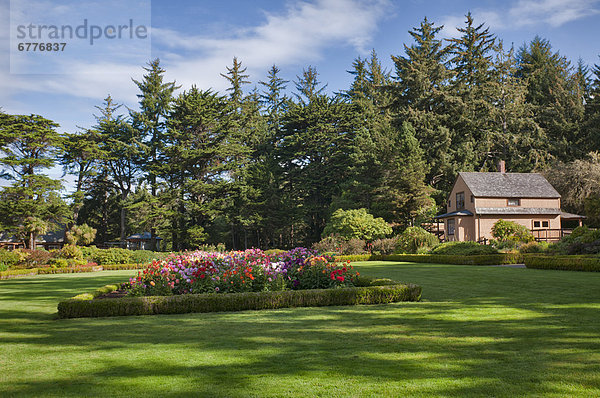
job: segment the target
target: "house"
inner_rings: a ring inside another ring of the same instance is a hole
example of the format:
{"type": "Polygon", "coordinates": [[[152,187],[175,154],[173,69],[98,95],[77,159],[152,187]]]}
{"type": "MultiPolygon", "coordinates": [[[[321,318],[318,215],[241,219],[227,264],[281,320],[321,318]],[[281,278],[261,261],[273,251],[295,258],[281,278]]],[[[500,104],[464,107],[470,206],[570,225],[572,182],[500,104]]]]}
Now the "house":
{"type": "Polygon", "coordinates": [[[580,225],[585,217],[561,211],[561,196],[540,173],[505,173],[504,164],[502,160],[499,164],[499,172],[460,172],[455,182],[447,202],[447,212],[435,218],[444,222],[444,241],[484,241],[492,238],[491,229],[496,222],[501,219],[518,223],[531,230],[536,240],[556,241],[569,231],[562,228],[563,221],[574,221],[580,225]]]}
{"type": "MultiPolygon", "coordinates": [[[[150,250],[151,236],[150,232],[140,233],[134,234],[126,238],[127,245],[127,249],[134,250],[150,250]]],[[[160,241],[163,239],[155,235],[157,250],[160,250],[160,241]]]]}
{"type": "MultiPolygon", "coordinates": [[[[47,250],[60,249],[65,245],[65,227],[62,223],[54,230],[42,235],[37,236],[36,241],[36,248],[43,248],[47,250]]],[[[17,239],[14,235],[7,233],[0,233],[0,249],[2,248],[12,250],[19,248],[25,248],[25,243],[21,240],[17,239]]]]}

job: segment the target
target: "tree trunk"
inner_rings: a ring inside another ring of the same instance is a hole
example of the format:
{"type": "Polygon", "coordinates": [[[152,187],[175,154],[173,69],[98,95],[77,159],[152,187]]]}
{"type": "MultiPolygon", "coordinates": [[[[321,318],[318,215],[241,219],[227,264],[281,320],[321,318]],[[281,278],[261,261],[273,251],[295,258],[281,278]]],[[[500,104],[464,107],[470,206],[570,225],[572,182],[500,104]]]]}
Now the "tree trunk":
{"type": "Polygon", "coordinates": [[[35,250],[35,234],[32,232],[30,232],[29,237],[29,249],[34,250],[35,250]]]}
{"type": "Polygon", "coordinates": [[[120,241],[121,243],[125,242],[126,236],[126,210],[124,206],[121,207],[120,218],[120,241]]]}

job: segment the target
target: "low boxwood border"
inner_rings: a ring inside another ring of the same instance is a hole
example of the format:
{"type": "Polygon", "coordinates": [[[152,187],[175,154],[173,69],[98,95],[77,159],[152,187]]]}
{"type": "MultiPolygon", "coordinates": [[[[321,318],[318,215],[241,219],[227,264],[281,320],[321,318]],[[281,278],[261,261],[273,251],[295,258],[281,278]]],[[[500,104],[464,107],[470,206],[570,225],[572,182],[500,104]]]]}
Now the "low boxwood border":
{"type": "Polygon", "coordinates": [[[79,267],[54,268],[48,267],[42,267],[26,269],[19,269],[3,271],[0,272],[0,280],[31,276],[47,274],[83,273],[104,271],[111,270],[135,270],[142,269],[148,265],[146,264],[115,264],[111,265],[88,267],[83,266],[79,267]]]}
{"type": "MultiPolygon", "coordinates": [[[[69,300],[63,301],[58,304],[58,314],[60,318],[98,317],[165,314],[196,313],[272,309],[294,307],[340,306],[344,305],[377,304],[405,301],[419,301],[421,296],[421,287],[413,284],[398,284],[393,285],[328,289],[294,290],[271,292],[256,292],[217,294],[191,294],[172,296],[129,297],[122,298],[93,300],[102,293],[97,292],[77,296],[69,300]]],[[[106,290],[113,287],[105,286],[106,290]]]]}
{"type": "Polygon", "coordinates": [[[525,259],[525,264],[527,268],[538,269],[578,271],[600,272],[600,257],[580,256],[573,255],[567,256],[555,256],[533,255],[528,255],[525,259]]]}
{"type": "Polygon", "coordinates": [[[477,255],[470,255],[466,256],[452,255],[418,254],[371,255],[370,254],[360,255],[334,256],[337,261],[390,261],[407,262],[424,263],[443,264],[466,265],[492,265],[515,264],[522,264],[525,256],[519,253],[498,253],[500,254],[477,255]]]}

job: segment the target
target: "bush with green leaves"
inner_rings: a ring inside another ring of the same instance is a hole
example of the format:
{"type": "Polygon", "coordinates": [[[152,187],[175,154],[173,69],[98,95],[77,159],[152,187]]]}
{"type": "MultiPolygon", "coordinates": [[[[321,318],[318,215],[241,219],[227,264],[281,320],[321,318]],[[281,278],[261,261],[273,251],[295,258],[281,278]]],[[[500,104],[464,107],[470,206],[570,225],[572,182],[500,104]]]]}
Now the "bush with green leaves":
{"type": "Polygon", "coordinates": [[[346,239],[338,235],[329,235],[321,240],[321,241],[314,244],[312,248],[319,253],[323,254],[326,253],[334,253],[347,255],[360,254],[365,253],[366,242],[363,240],[354,238],[346,239]]]}
{"type": "Polygon", "coordinates": [[[370,249],[371,253],[375,254],[379,254],[383,255],[392,254],[395,252],[398,245],[398,237],[394,237],[392,238],[388,238],[378,239],[374,241],[370,244],[370,249]]]}
{"type": "Polygon", "coordinates": [[[398,236],[398,243],[397,250],[406,253],[416,253],[421,249],[430,249],[437,246],[439,243],[439,239],[434,235],[428,232],[424,229],[420,227],[409,227],[398,236]]]}
{"type": "Polygon", "coordinates": [[[86,224],[80,225],[75,225],[71,227],[69,231],[66,232],[65,237],[66,241],[70,244],[75,245],[88,245],[92,243],[95,239],[97,230],[91,227],[86,224]]]}
{"type": "Polygon", "coordinates": [[[82,252],[80,248],[73,244],[66,244],[57,254],[57,258],[62,259],[84,259],[83,253],[82,252]]]}
{"type": "Polygon", "coordinates": [[[560,254],[570,254],[574,255],[583,254],[596,254],[600,253],[600,230],[591,229],[585,226],[574,228],[571,234],[563,237],[561,241],[551,247],[551,251],[560,254]]]}
{"type": "Polygon", "coordinates": [[[431,254],[442,255],[476,255],[497,254],[498,250],[490,245],[482,245],[476,242],[470,241],[461,242],[459,241],[452,241],[443,243],[431,250],[431,254]]]}
{"type": "Polygon", "coordinates": [[[18,264],[21,258],[17,252],[0,249],[0,271],[5,271],[5,270],[18,264]]]}
{"type": "Polygon", "coordinates": [[[542,253],[546,253],[549,249],[549,244],[546,242],[530,242],[525,244],[524,244],[519,247],[519,252],[523,254],[528,253],[535,253],[537,254],[542,253]]]}
{"type": "Polygon", "coordinates": [[[338,209],[332,215],[323,232],[323,236],[334,235],[338,235],[347,240],[354,238],[370,242],[376,239],[385,237],[391,234],[392,230],[391,226],[382,219],[373,217],[365,208],[348,210],[338,209]]]}
{"type": "Polygon", "coordinates": [[[515,222],[499,219],[493,226],[491,231],[493,236],[497,241],[501,242],[505,242],[509,241],[521,243],[526,243],[534,241],[535,239],[529,229],[522,225],[515,222]]]}

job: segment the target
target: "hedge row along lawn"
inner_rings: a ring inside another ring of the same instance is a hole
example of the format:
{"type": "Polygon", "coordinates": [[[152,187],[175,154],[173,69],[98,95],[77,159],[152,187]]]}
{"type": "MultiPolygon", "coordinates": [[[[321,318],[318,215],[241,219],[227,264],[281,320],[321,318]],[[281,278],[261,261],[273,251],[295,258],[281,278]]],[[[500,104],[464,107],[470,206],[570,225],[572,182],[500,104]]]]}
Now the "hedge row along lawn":
{"type": "Polygon", "coordinates": [[[404,262],[427,263],[452,264],[457,265],[492,265],[515,264],[523,264],[525,256],[519,253],[500,253],[498,254],[472,255],[449,255],[427,254],[404,254],[382,255],[375,255],[367,254],[334,256],[337,261],[387,261],[404,262]]]}
{"type": "Polygon", "coordinates": [[[143,268],[146,265],[140,264],[109,264],[111,265],[95,266],[91,267],[87,266],[76,267],[56,268],[46,267],[23,269],[18,269],[3,271],[0,272],[0,280],[5,279],[9,279],[17,277],[51,274],[61,274],[94,272],[106,270],[135,270],[143,268]]]}
{"type": "Polygon", "coordinates": [[[423,287],[422,301],[381,305],[305,308],[237,312],[102,318],[57,319],[56,303],[82,292],[92,292],[99,286],[119,283],[134,275],[135,271],[48,275],[0,281],[0,396],[141,396],[204,396],[253,397],[339,396],[498,397],[535,396],[600,396],[600,273],[569,272],[545,270],[383,262],[354,263],[361,275],[413,282],[423,287]]]}
{"type": "Polygon", "coordinates": [[[548,269],[574,271],[583,271],[600,272],[600,257],[596,256],[582,256],[578,255],[562,256],[555,256],[529,255],[525,260],[525,264],[527,268],[542,269],[548,269]]]}
{"type": "Polygon", "coordinates": [[[421,296],[421,287],[414,285],[394,284],[396,285],[321,289],[298,290],[211,294],[189,294],[174,296],[129,297],[110,299],[94,299],[101,294],[116,290],[117,285],[108,285],[91,294],[79,295],[70,300],[61,301],[58,305],[58,315],[62,318],[93,317],[168,314],[178,314],[196,312],[214,312],[273,309],[295,307],[313,307],[370,304],[381,304],[405,301],[418,301],[421,296]]]}

